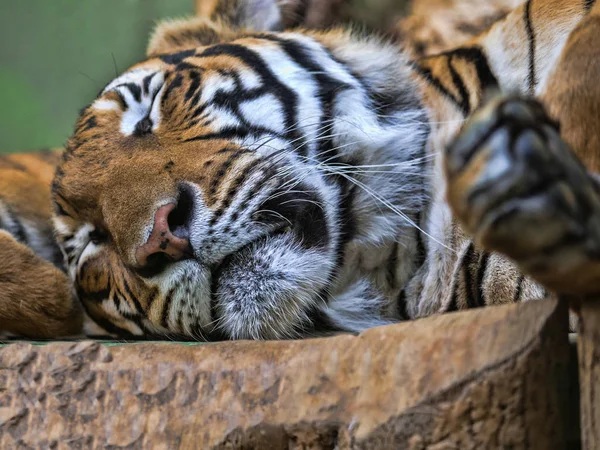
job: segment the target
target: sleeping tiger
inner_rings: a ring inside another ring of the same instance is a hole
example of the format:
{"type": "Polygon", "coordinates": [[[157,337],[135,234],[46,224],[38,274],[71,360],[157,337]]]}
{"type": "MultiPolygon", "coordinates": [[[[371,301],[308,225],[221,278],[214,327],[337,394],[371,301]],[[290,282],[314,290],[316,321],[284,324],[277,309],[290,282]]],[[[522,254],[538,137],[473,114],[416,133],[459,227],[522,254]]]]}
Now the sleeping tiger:
{"type": "MultiPolygon", "coordinates": [[[[1,328],[34,337],[75,334],[85,310],[87,334],[102,333],[126,338],[219,339],[282,339],[350,332],[407,319],[480,306],[538,299],[555,294],[578,296],[595,293],[600,267],[600,190],[595,177],[584,169],[597,170],[598,133],[589,115],[598,114],[597,57],[600,8],[589,0],[528,0],[483,34],[454,50],[411,62],[393,43],[345,30],[280,32],[282,19],[278,4],[270,0],[222,0],[206,17],[162,23],[151,38],[147,58],[110,82],[80,116],[51,186],[55,238],[64,256],[64,274],[43,260],[25,211],[35,205],[9,195],[16,182],[5,183],[1,209],[0,256],[1,328]],[[39,321],[45,314],[55,322],[48,326],[39,321]]],[[[31,168],[8,158],[7,169],[27,177],[31,168]]]]}

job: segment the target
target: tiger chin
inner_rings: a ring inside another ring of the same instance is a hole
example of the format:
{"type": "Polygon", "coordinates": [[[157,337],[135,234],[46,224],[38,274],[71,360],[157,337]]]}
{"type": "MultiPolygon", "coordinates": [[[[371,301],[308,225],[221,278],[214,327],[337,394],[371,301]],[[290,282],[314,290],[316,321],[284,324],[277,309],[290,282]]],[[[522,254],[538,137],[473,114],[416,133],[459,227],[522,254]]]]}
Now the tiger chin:
{"type": "MultiPolygon", "coordinates": [[[[267,0],[240,2],[226,2],[206,18],[167,22],[158,27],[150,42],[147,58],[110,82],[93,102],[82,111],[52,185],[55,231],[73,286],[89,317],[106,332],[128,338],[152,337],[206,340],[227,339],[282,339],[358,331],[400,320],[473,307],[544,298],[549,292],[520,269],[518,260],[511,260],[472,241],[455,220],[446,198],[445,150],[470,115],[484,102],[483,93],[490,89],[544,95],[553,62],[536,64],[531,80],[531,45],[513,43],[513,29],[529,30],[527,5],[518,8],[475,42],[447,53],[410,63],[394,44],[342,30],[277,32],[283,22],[278,4],[267,0]]],[[[587,15],[583,2],[566,2],[565,11],[539,20],[561,20],[572,26],[587,15]]],[[[546,36],[540,27],[534,47],[557,50],[554,35],[546,36]]],[[[460,139],[468,140],[480,130],[476,120],[464,128],[460,139]]],[[[451,185],[450,192],[468,192],[468,185],[451,185]]],[[[461,209],[460,219],[468,222],[470,210],[461,209]]],[[[536,18],[548,12],[536,6],[536,18]]],[[[570,28],[555,26],[568,36],[570,28]]]]}

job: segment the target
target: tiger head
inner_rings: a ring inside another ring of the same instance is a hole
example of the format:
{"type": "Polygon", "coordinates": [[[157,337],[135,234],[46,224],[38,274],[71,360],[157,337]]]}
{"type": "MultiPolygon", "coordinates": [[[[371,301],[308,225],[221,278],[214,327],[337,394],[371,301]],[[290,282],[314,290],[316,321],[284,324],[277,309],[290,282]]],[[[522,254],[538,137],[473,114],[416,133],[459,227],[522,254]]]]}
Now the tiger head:
{"type": "Polygon", "coordinates": [[[226,2],[235,9],[227,17],[166,23],[158,28],[149,46],[149,57],[110,82],[80,116],[53,184],[54,224],[75,289],[89,316],[106,331],[127,337],[175,337],[192,339],[285,338],[342,330],[356,331],[381,322],[395,314],[390,302],[391,288],[355,265],[358,257],[383,254],[400,240],[413,247],[412,227],[422,201],[423,183],[418,172],[427,133],[426,119],[404,58],[393,46],[340,31],[273,33],[281,25],[277,4],[259,0],[247,3],[226,2]]]}

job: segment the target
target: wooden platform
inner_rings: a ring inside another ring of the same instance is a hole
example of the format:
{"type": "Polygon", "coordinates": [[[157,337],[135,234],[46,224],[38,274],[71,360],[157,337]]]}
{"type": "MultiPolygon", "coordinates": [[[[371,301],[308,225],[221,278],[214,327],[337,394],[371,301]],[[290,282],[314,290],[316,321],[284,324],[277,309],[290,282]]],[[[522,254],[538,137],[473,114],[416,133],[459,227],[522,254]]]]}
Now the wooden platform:
{"type": "Polygon", "coordinates": [[[567,328],[568,315],[565,304],[550,300],[445,315],[371,330],[359,336],[341,336],[301,341],[243,342],[191,345],[172,343],[149,343],[110,345],[95,342],[38,344],[16,343],[0,347],[0,448],[12,448],[293,449],[476,449],[501,448],[546,450],[571,448],[577,438],[576,367],[571,357],[567,328]]]}

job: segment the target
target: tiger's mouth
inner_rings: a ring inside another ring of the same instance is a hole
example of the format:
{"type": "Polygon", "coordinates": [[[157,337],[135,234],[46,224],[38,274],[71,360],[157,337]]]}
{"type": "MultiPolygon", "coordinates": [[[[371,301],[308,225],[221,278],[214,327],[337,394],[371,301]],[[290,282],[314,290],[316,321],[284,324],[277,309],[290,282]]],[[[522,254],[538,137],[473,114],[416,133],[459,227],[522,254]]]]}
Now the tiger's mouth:
{"type": "Polygon", "coordinates": [[[317,259],[322,255],[301,248],[293,231],[282,230],[252,242],[226,257],[213,271],[210,303],[211,315],[216,331],[230,339],[277,339],[297,337],[302,329],[310,326],[309,313],[317,301],[319,292],[323,289],[329,268],[317,259]]]}
{"type": "MultiPolygon", "coordinates": [[[[189,241],[189,249],[181,259],[171,260],[168,252],[156,252],[149,266],[137,271],[142,277],[157,277],[148,283],[158,283],[164,285],[171,304],[185,310],[188,315],[201,314],[204,334],[213,332],[225,339],[276,339],[298,336],[303,328],[311,325],[310,313],[329,284],[337,262],[335,221],[331,221],[327,204],[321,197],[322,193],[307,185],[299,185],[293,190],[278,188],[263,191],[245,212],[235,208],[218,213],[220,206],[209,209],[205,206],[201,191],[192,183],[181,183],[175,205],[168,212],[168,232],[178,239],[189,241]],[[244,219],[234,221],[229,218],[236,212],[244,219]]],[[[183,326],[169,323],[168,328],[175,332],[183,326]]]]}
{"type": "Polygon", "coordinates": [[[240,254],[246,254],[254,248],[268,246],[269,241],[275,241],[279,238],[289,236],[300,247],[306,249],[326,245],[328,232],[323,210],[323,206],[311,199],[306,207],[294,212],[294,217],[288,218],[282,214],[279,216],[285,218],[273,231],[246,244],[242,247],[226,256],[211,267],[212,281],[211,296],[215,296],[216,286],[223,275],[240,254]]]}
{"type": "Polygon", "coordinates": [[[277,339],[296,336],[305,327],[310,326],[309,312],[314,306],[329,279],[334,262],[327,251],[329,230],[326,223],[324,208],[316,198],[303,197],[299,207],[283,211],[295,202],[284,203],[284,208],[278,209],[280,219],[284,217],[272,231],[251,241],[225,257],[211,268],[210,306],[212,319],[215,323],[217,332],[225,334],[228,338],[277,339]]]}

